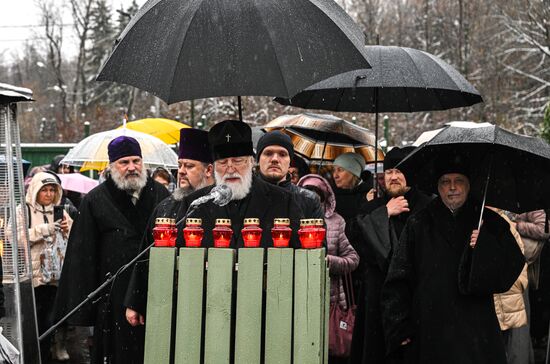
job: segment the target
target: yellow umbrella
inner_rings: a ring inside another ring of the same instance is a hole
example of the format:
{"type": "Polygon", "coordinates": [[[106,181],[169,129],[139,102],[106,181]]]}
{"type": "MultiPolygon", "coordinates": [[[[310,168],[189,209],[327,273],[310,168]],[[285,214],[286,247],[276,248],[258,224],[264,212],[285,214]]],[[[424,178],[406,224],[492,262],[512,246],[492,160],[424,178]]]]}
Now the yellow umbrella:
{"type": "MultiPolygon", "coordinates": [[[[129,122],[126,123],[126,128],[129,129],[151,135],[156,137],[168,144],[174,144],[179,142],[180,136],[180,129],[185,128],[189,128],[190,126],[180,122],[173,120],[162,118],[146,118],[129,122]]],[[[119,130],[125,126],[123,125],[118,128],[119,130]]]]}

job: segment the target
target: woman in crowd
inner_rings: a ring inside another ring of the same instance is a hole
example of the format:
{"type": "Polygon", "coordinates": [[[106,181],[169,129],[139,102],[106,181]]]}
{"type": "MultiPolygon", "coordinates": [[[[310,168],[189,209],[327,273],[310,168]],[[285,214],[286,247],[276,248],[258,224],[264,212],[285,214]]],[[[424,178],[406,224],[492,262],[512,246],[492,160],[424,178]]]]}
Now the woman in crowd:
{"type": "Polygon", "coordinates": [[[334,190],[336,201],[336,210],[346,221],[356,216],[361,206],[367,202],[367,194],[371,187],[361,180],[361,175],[365,167],[365,161],[363,157],[356,153],[344,153],[337,157],[333,163],[332,175],[335,186],[334,190]]]}
{"type": "MultiPolygon", "coordinates": [[[[62,189],[58,181],[51,173],[40,172],[34,175],[29,185],[24,204],[17,207],[16,214],[18,221],[18,226],[22,228],[18,233],[19,243],[25,243],[26,239],[24,229],[24,209],[26,209],[29,218],[28,225],[28,234],[31,251],[32,273],[39,334],[47,330],[51,325],[54,302],[64,257],[68,235],[72,224],[72,220],[65,210],[57,210],[62,213],[62,217],[56,220],[54,216],[54,206],[59,205],[62,195],[62,189]]],[[[69,356],[65,348],[61,346],[61,336],[56,334],[54,346],[48,337],[40,342],[41,355],[43,364],[49,362],[51,349],[53,359],[68,360],[69,356]]],[[[8,230],[7,235],[11,237],[12,233],[8,230]]]]}
{"type": "MultiPolygon", "coordinates": [[[[359,263],[359,256],[349,242],[345,234],[345,221],[335,210],[337,204],[335,198],[334,193],[327,180],[320,176],[314,174],[310,174],[303,177],[299,180],[298,185],[314,192],[319,196],[324,213],[327,231],[326,237],[327,245],[327,256],[329,271],[331,277],[330,300],[331,305],[337,304],[344,309],[348,309],[349,297],[346,297],[343,282],[343,277],[356,269],[359,263]]],[[[329,363],[335,363],[340,362],[335,358],[329,357],[329,363]]],[[[333,332],[333,328],[329,328],[329,332],[333,332]]]]}

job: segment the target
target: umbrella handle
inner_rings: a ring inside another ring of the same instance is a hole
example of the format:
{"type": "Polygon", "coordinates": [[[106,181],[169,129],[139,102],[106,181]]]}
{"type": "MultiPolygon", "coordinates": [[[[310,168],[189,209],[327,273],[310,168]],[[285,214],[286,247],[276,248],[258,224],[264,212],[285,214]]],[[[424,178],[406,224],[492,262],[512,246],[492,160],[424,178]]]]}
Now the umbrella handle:
{"type": "Polygon", "coordinates": [[[487,176],[484,188],[482,203],[479,220],[477,228],[478,232],[481,228],[482,218],[486,202],[486,197],[488,189],[492,167],[493,157],[493,153],[491,153],[489,167],[487,176]]]}

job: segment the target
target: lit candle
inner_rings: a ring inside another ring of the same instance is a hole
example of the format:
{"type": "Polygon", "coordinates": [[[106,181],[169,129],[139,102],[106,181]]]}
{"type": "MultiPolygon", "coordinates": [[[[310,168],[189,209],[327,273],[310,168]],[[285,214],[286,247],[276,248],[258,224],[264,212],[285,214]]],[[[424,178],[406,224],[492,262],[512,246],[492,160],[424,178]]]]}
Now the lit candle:
{"type": "Polygon", "coordinates": [[[244,227],[241,232],[243,237],[244,245],[246,247],[259,247],[260,245],[262,234],[262,229],[259,227],[260,221],[258,218],[245,218],[244,221],[244,227]]]}
{"type": "Polygon", "coordinates": [[[315,219],[300,219],[300,228],[298,232],[299,237],[302,248],[307,249],[317,248],[317,239],[315,227],[315,219]]]}
{"type": "Polygon", "coordinates": [[[155,221],[155,228],[153,229],[154,247],[174,247],[177,233],[177,229],[175,227],[175,219],[165,218],[157,218],[155,221]]]}
{"type": "Polygon", "coordinates": [[[233,232],[231,228],[230,229],[231,223],[231,219],[216,219],[215,228],[212,230],[214,242],[214,247],[219,248],[229,248],[231,239],[233,232]]]}
{"type": "Polygon", "coordinates": [[[275,218],[274,221],[274,226],[271,231],[272,235],[273,243],[274,247],[280,248],[284,248],[288,247],[291,236],[292,231],[289,226],[290,224],[290,219],[286,218],[275,218]]]}
{"type": "Polygon", "coordinates": [[[186,247],[200,247],[204,233],[204,231],[201,226],[202,220],[198,218],[187,218],[186,221],[186,226],[183,230],[184,239],[186,247]]]}

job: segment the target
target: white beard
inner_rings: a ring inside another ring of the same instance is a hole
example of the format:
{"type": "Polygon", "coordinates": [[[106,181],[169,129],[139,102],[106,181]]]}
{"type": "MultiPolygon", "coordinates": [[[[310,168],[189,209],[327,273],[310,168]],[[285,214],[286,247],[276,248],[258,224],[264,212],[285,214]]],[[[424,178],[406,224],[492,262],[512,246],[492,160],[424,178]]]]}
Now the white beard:
{"type": "Polygon", "coordinates": [[[140,172],[135,175],[128,178],[128,176],[124,176],[114,167],[110,169],[111,176],[116,186],[120,189],[125,191],[134,193],[135,192],[140,192],[145,186],[147,182],[147,177],[146,173],[140,172]]]}
{"type": "Polygon", "coordinates": [[[210,184],[206,175],[203,175],[199,183],[196,187],[192,187],[190,184],[189,187],[182,188],[184,187],[179,187],[173,192],[173,196],[175,200],[180,201],[187,196],[196,191],[205,187],[209,186],[210,184]]]}
{"type": "Polygon", "coordinates": [[[215,177],[216,185],[224,184],[230,188],[232,192],[231,200],[240,200],[246,197],[250,191],[252,183],[252,166],[251,168],[246,170],[244,176],[237,173],[227,174],[222,177],[219,173],[215,171],[215,177]],[[236,183],[232,182],[227,183],[225,180],[229,178],[239,178],[240,181],[236,183]]]}

